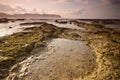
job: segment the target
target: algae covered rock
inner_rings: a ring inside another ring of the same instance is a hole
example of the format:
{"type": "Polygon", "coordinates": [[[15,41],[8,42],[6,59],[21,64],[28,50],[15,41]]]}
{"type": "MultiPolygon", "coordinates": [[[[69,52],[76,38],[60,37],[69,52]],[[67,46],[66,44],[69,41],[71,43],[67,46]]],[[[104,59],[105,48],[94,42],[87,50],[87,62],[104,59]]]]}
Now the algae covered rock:
{"type": "Polygon", "coordinates": [[[0,38],[0,56],[4,57],[0,59],[0,79],[8,75],[8,71],[11,66],[16,63],[23,60],[24,59],[28,56],[29,56],[32,50],[36,48],[45,46],[46,42],[45,44],[45,40],[52,37],[56,37],[60,35],[62,30],[59,28],[53,25],[49,24],[43,24],[42,26],[38,27],[33,27],[24,29],[24,31],[22,32],[15,33],[9,36],[6,36],[2,38],[0,38]],[[6,75],[3,74],[7,73],[6,74],[6,75]]]}

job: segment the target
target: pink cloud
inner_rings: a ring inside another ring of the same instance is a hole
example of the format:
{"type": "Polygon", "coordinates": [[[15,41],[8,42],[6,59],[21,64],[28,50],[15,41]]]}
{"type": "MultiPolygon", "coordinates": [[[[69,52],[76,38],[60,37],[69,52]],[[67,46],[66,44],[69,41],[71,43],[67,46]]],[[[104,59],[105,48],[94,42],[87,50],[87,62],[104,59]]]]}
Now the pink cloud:
{"type": "Polygon", "coordinates": [[[14,13],[24,13],[29,11],[27,10],[26,9],[19,6],[14,7],[8,6],[10,5],[0,4],[0,12],[13,14],[14,13]]]}
{"type": "Polygon", "coordinates": [[[12,9],[12,7],[8,5],[0,4],[0,12],[4,12],[11,13],[15,11],[13,7],[12,9]]]}
{"type": "Polygon", "coordinates": [[[52,0],[52,3],[57,4],[66,4],[71,2],[73,0],[52,0]]]}
{"type": "Polygon", "coordinates": [[[24,13],[28,11],[26,9],[19,6],[16,6],[15,11],[15,13],[24,13]]]}

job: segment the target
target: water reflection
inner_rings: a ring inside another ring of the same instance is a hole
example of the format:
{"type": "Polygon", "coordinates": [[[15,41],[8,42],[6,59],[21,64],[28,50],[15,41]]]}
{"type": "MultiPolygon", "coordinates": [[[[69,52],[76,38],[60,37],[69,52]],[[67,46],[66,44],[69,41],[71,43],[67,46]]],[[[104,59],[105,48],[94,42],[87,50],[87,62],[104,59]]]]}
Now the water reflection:
{"type": "Polygon", "coordinates": [[[120,28],[120,24],[106,24],[105,27],[110,28],[120,28]]]}
{"type": "Polygon", "coordinates": [[[79,26],[73,24],[73,23],[68,22],[68,21],[67,19],[67,23],[64,24],[56,23],[55,20],[46,20],[48,19],[40,20],[34,20],[36,19],[32,20],[34,19],[30,19],[28,20],[20,21],[16,21],[12,22],[12,21],[8,23],[0,23],[0,36],[3,36],[10,35],[17,32],[23,31],[24,28],[32,27],[36,26],[36,27],[40,26],[40,24],[34,25],[20,25],[21,23],[25,23],[38,22],[45,22],[49,24],[52,24],[59,27],[64,28],[78,29],[84,30],[85,29],[81,27],[77,27],[79,26]]]}

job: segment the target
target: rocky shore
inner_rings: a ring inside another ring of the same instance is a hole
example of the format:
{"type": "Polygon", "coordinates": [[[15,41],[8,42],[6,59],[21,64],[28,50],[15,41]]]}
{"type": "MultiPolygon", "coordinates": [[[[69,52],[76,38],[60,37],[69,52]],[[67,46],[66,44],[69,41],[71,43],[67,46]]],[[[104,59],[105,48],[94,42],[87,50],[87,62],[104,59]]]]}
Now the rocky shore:
{"type": "Polygon", "coordinates": [[[23,60],[29,56],[31,51],[36,48],[42,46],[46,45],[45,44],[45,40],[48,38],[57,37],[59,33],[60,35],[62,31],[62,29],[59,29],[59,28],[52,25],[44,24],[40,27],[37,27],[27,28],[22,32],[16,33],[9,36],[7,36],[0,38],[0,58],[1,56],[0,61],[0,78],[3,78],[7,76],[8,71],[13,64],[14,66],[14,64],[23,60]]]}
{"type": "MultiPolygon", "coordinates": [[[[12,35],[0,38],[0,79],[3,79],[10,75],[12,69],[13,70],[18,70],[19,68],[17,64],[26,59],[32,55],[35,55],[30,52],[33,51],[33,50],[41,47],[44,48],[46,47],[46,42],[51,38],[61,38],[75,40],[82,41],[90,47],[90,49],[94,51],[95,52],[94,54],[96,57],[95,61],[97,65],[95,67],[97,68],[88,75],[81,78],[82,77],[77,76],[77,74],[74,74],[78,77],[77,78],[73,77],[70,79],[75,80],[119,80],[120,78],[120,66],[119,68],[120,62],[120,30],[118,29],[112,29],[106,28],[103,26],[96,24],[91,24],[76,22],[73,23],[79,26],[86,28],[83,32],[83,30],[70,29],[64,28],[60,28],[53,25],[44,23],[42,26],[38,27],[27,28],[22,32],[16,33],[12,35]],[[18,67],[15,67],[16,66],[18,67]],[[13,68],[14,67],[16,68],[13,68]]],[[[13,80],[17,80],[17,76],[16,78],[15,76],[13,80]]],[[[12,80],[10,79],[5,79],[7,80],[12,80]]],[[[58,80],[62,80],[60,79],[55,79],[58,80]]],[[[26,70],[25,68],[24,71],[26,70]]],[[[80,74],[79,72],[78,74],[80,74]]]]}

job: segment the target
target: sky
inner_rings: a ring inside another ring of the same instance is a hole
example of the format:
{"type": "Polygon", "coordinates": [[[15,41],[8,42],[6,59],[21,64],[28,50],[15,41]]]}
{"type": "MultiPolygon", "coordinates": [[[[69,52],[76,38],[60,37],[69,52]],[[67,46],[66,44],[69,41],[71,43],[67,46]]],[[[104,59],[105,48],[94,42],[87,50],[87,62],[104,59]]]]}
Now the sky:
{"type": "Polygon", "coordinates": [[[49,14],[55,14],[60,15],[64,18],[96,18],[94,19],[103,18],[107,18],[107,19],[109,18],[120,19],[120,0],[0,0],[0,12],[2,12],[11,14],[28,13],[32,13],[49,14]]]}

